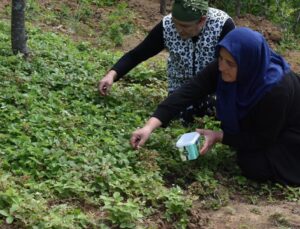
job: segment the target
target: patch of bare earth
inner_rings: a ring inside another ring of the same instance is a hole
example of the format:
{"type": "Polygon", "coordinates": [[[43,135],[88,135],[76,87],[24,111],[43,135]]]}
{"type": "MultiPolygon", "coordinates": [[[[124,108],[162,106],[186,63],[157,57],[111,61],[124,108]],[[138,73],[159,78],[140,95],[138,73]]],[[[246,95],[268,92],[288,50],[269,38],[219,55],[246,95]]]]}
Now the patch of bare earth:
{"type": "MultiPolygon", "coordinates": [[[[158,0],[128,0],[127,3],[129,7],[129,8],[134,9],[135,15],[136,15],[135,19],[135,23],[140,27],[140,31],[139,30],[136,34],[127,36],[124,41],[121,48],[124,52],[128,51],[135,47],[138,44],[145,38],[145,34],[149,32],[154,26],[162,20],[163,15],[159,13],[160,9],[160,1],[158,0]]],[[[171,5],[171,0],[167,1],[167,11],[170,11],[171,5]]],[[[162,52],[164,53],[159,54],[160,57],[165,58],[166,58],[166,53],[162,52]]]]}
{"type": "Polygon", "coordinates": [[[257,205],[253,205],[239,202],[232,200],[227,206],[220,209],[216,211],[210,210],[203,210],[198,206],[197,202],[194,203],[192,212],[191,223],[189,224],[189,228],[194,229],[198,228],[213,229],[228,229],[252,228],[259,229],[273,229],[282,227],[291,228],[300,228],[300,218],[299,214],[300,208],[299,204],[293,203],[274,203],[270,204],[266,203],[258,203],[257,205]]]}
{"type": "MultiPolygon", "coordinates": [[[[287,59],[290,64],[292,69],[297,73],[300,75],[300,51],[294,50],[289,50],[284,53],[284,57],[287,59]]],[[[300,43],[299,46],[300,48],[300,43]]]]}
{"type": "MultiPolygon", "coordinates": [[[[263,229],[282,228],[283,226],[287,228],[300,229],[300,204],[281,201],[272,204],[263,202],[259,202],[255,205],[248,204],[241,201],[237,198],[230,199],[228,205],[216,211],[203,209],[200,202],[195,201],[190,212],[190,222],[188,228],[222,229],[224,228],[233,229],[248,228],[263,229]]],[[[163,16],[159,12],[160,5],[159,4],[160,0],[127,0],[127,4],[136,13],[135,24],[141,28],[137,33],[126,37],[124,42],[119,49],[125,52],[131,49],[144,39],[146,33],[151,30],[153,26],[159,22],[163,16]]],[[[256,17],[252,15],[246,15],[239,18],[233,18],[238,26],[247,26],[264,34],[273,49],[282,40],[282,34],[280,28],[274,25],[262,17],[256,17]]],[[[69,35],[76,40],[89,40],[96,44],[97,40],[92,36],[87,36],[87,34],[76,34],[70,30],[67,26],[58,24],[52,25],[46,23],[41,25],[45,29],[64,33],[69,35]]],[[[107,15],[113,9],[102,9],[95,6],[93,9],[93,18],[86,22],[87,26],[96,31],[100,29],[94,25],[99,25],[99,21],[107,15]]],[[[39,3],[46,7],[53,7],[53,10],[61,11],[61,7],[55,7],[64,3],[75,9],[78,9],[78,1],[57,0],[53,1],[47,0],[41,0],[39,3]]],[[[288,60],[292,67],[296,72],[300,73],[300,52],[295,50],[284,52],[284,57],[288,60]]],[[[162,215],[158,214],[149,219],[145,222],[151,228],[171,228],[171,226],[165,222],[162,215]]],[[[1,0],[0,9],[0,14],[6,6],[12,2],[9,0],[1,0]]],[[[93,208],[88,208],[86,211],[96,215],[102,215],[93,208]]],[[[167,11],[170,11],[171,0],[167,0],[167,11]]],[[[166,53],[164,52],[159,56],[166,59],[166,53]]],[[[96,37],[102,35],[96,33],[96,37]]]]}

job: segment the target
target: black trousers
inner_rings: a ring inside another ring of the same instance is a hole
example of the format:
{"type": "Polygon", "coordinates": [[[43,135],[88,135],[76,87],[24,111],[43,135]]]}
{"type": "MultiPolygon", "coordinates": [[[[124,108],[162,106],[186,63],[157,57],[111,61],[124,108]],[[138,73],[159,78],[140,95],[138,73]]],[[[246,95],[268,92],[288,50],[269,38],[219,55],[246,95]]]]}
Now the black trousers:
{"type": "Polygon", "coordinates": [[[265,153],[263,152],[256,152],[238,151],[237,154],[237,163],[241,170],[243,175],[248,178],[254,180],[261,182],[269,180],[274,181],[276,180],[270,163],[265,153]]]}
{"type": "Polygon", "coordinates": [[[254,151],[237,151],[237,162],[239,166],[242,171],[243,175],[250,179],[258,181],[270,181],[279,183],[283,185],[300,185],[300,174],[299,163],[296,158],[292,157],[287,149],[283,146],[279,144],[276,144],[264,150],[254,151]]]}

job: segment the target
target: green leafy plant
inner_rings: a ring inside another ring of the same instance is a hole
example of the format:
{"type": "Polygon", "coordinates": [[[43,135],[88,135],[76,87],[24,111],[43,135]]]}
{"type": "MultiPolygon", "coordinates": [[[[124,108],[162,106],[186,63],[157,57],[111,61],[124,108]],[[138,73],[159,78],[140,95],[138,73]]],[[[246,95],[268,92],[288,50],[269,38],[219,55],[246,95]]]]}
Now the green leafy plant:
{"type": "MultiPolygon", "coordinates": [[[[133,22],[133,14],[128,10],[127,5],[126,3],[119,3],[116,8],[108,17],[106,22],[105,23],[101,23],[103,31],[103,35],[109,40],[116,46],[120,46],[123,42],[124,36],[130,34],[133,30],[134,29],[133,22]]],[[[102,40],[106,40],[104,39],[102,38],[102,40]]]]}
{"type": "Polygon", "coordinates": [[[114,192],[112,198],[103,196],[100,197],[104,201],[104,205],[103,209],[107,211],[109,216],[109,220],[115,225],[119,225],[121,229],[122,228],[135,228],[137,222],[142,216],[141,212],[140,212],[138,203],[132,199],[128,199],[125,201],[123,197],[121,197],[120,193],[116,192],[114,192]]]}
{"type": "Polygon", "coordinates": [[[173,187],[168,193],[168,195],[166,195],[166,201],[164,201],[166,209],[166,211],[165,215],[168,221],[177,221],[179,226],[185,227],[188,221],[187,212],[190,209],[192,202],[189,198],[185,199],[183,195],[182,190],[178,187],[173,187]]]}
{"type": "MultiPolygon", "coordinates": [[[[19,55],[12,55],[10,44],[10,21],[1,20],[0,25],[0,109],[0,219],[2,224],[10,223],[16,228],[149,228],[148,222],[154,219],[162,220],[169,228],[186,228],[190,219],[188,213],[196,196],[203,203],[202,208],[216,209],[227,204],[229,197],[238,194],[239,198],[251,203],[258,203],[261,199],[269,201],[280,200],[299,201],[300,196],[298,188],[269,184],[261,185],[250,181],[241,175],[234,159],[235,154],[233,150],[218,144],[207,154],[194,161],[182,162],[175,146],[176,139],[180,134],[191,131],[198,127],[205,128],[220,129],[219,122],[212,118],[206,117],[199,119],[190,127],[182,127],[179,121],[173,122],[169,128],[159,129],[153,134],[143,149],[138,151],[132,150],[128,141],[133,130],[145,122],[158,104],[167,96],[166,70],[164,62],[159,59],[150,61],[139,66],[126,78],[115,84],[108,97],[99,97],[96,86],[98,80],[123,53],[97,48],[90,42],[83,41],[75,42],[64,35],[52,32],[47,32],[32,23],[42,19],[53,25],[75,19],[78,25],[93,16],[92,6],[116,6],[120,1],[98,1],[89,0],[81,1],[78,8],[73,8],[66,4],[64,8],[56,9],[54,2],[49,2],[48,9],[32,0],[28,2],[28,45],[32,51],[30,59],[26,61],[19,55]]],[[[99,37],[100,44],[105,39],[113,42],[109,36],[121,37],[116,43],[121,42],[122,38],[132,31],[133,23],[129,9],[121,4],[120,8],[114,8],[108,21],[100,22],[107,24],[100,26],[107,37],[99,37]],[[109,32],[112,23],[116,26],[109,32]]],[[[286,46],[295,47],[293,43],[287,42],[286,46]]]]}

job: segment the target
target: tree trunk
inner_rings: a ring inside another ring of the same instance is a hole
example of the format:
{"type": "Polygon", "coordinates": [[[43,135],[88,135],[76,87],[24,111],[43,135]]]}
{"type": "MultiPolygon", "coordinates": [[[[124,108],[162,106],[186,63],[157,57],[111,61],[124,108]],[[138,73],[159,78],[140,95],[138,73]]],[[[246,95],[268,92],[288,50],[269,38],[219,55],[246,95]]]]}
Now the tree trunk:
{"type": "Polygon", "coordinates": [[[241,11],[241,1],[240,0],[236,0],[236,16],[239,17],[240,17],[241,11]]]}
{"type": "Polygon", "coordinates": [[[160,0],[160,13],[163,15],[167,14],[166,13],[166,0],[160,0]]]}
{"type": "Polygon", "coordinates": [[[293,29],[295,34],[297,32],[297,28],[299,24],[300,20],[300,10],[298,16],[294,25],[294,28],[293,29]]]}
{"type": "Polygon", "coordinates": [[[15,54],[20,53],[24,54],[26,58],[27,57],[29,53],[29,51],[26,44],[27,42],[27,37],[25,29],[25,10],[26,0],[12,0],[12,6],[11,27],[11,40],[13,53],[15,54]]]}

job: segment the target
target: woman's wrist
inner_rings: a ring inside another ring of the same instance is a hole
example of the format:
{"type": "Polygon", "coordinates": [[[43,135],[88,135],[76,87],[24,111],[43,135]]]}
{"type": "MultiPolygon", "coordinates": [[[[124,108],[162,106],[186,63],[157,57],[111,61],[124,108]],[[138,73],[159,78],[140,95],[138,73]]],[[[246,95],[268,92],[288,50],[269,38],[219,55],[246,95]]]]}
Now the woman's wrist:
{"type": "Polygon", "coordinates": [[[151,117],[144,126],[143,128],[147,129],[151,132],[152,132],[162,124],[160,120],[154,117],[151,117]]]}
{"type": "Polygon", "coordinates": [[[218,142],[222,143],[223,139],[223,135],[224,135],[223,131],[218,131],[217,134],[217,138],[218,142]]]}
{"type": "Polygon", "coordinates": [[[114,70],[110,70],[108,73],[108,74],[112,79],[114,82],[117,78],[117,72],[114,70]]]}

